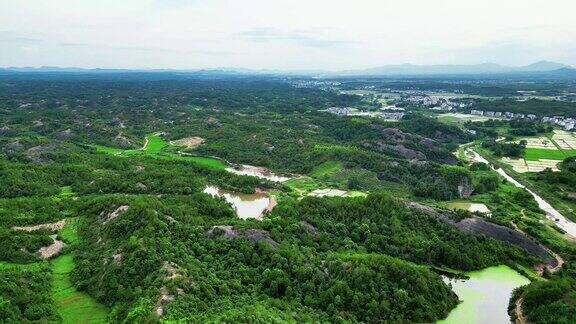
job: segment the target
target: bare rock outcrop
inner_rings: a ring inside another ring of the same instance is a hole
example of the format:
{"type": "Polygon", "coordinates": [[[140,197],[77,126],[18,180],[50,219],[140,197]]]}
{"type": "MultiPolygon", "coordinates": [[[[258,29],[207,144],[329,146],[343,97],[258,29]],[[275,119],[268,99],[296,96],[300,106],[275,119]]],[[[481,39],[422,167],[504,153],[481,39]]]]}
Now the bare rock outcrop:
{"type": "Polygon", "coordinates": [[[467,177],[464,177],[461,181],[457,188],[458,188],[458,193],[460,198],[468,198],[471,196],[474,191],[474,189],[472,185],[467,177]]]}
{"type": "Polygon", "coordinates": [[[305,221],[300,221],[300,224],[313,236],[317,236],[318,232],[317,228],[311,224],[305,221]]]}
{"type": "Polygon", "coordinates": [[[115,137],[113,141],[120,146],[125,148],[129,148],[131,145],[131,144],[130,140],[121,133],[118,133],[115,137]]]}
{"type": "Polygon", "coordinates": [[[25,156],[35,163],[42,164],[53,162],[50,158],[46,157],[45,154],[52,152],[57,148],[57,144],[51,143],[47,144],[35,146],[25,151],[25,156]]]}
{"type": "Polygon", "coordinates": [[[64,246],[64,242],[60,240],[57,239],[57,235],[55,234],[50,236],[54,242],[50,245],[45,247],[41,247],[37,252],[37,253],[41,259],[48,259],[55,255],[56,255],[61,251],[64,246]]]}
{"type": "Polygon", "coordinates": [[[103,221],[104,225],[105,224],[113,220],[118,217],[130,209],[128,205],[122,205],[118,207],[118,208],[111,212],[107,214],[106,214],[103,212],[99,215],[104,218],[103,221]]]}
{"type": "Polygon", "coordinates": [[[482,234],[497,240],[507,242],[513,245],[520,247],[530,253],[539,257],[553,267],[557,266],[558,262],[555,258],[550,255],[546,249],[539,244],[537,242],[534,238],[510,228],[489,222],[479,217],[474,216],[474,217],[464,219],[456,224],[457,228],[464,232],[469,232],[478,234],[482,234]]]}
{"type": "Polygon", "coordinates": [[[453,225],[459,230],[463,232],[486,236],[496,240],[507,242],[523,249],[529,253],[539,257],[547,263],[550,267],[555,268],[558,264],[558,260],[549,254],[547,249],[538,243],[537,240],[519,231],[500,225],[492,223],[480,217],[474,216],[457,221],[457,217],[452,213],[448,211],[424,205],[414,202],[405,202],[405,205],[409,208],[421,210],[427,214],[438,218],[447,223],[453,225]]]}

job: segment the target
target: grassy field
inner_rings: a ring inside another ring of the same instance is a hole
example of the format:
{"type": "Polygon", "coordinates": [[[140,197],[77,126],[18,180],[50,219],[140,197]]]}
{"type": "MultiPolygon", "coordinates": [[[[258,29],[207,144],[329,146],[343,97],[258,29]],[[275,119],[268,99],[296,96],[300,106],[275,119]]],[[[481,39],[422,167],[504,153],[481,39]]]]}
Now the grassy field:
{"type": "Polygon", "coordinates": [[[67,218],[66,221],[65,225],[58,233],[58,234],[66,244],[71,245],[77,242],[78,242],[79,238],[77,232],[76,233],[77,228],[78,218],[73,217],[75,218],[67,218]]]}
{"type": "Polygon", "coordinates": [[[339,161],[329,161],[320,165],[313,170],[310,175],[314,177],[322,177],[327,176],[341,169],[342,169],[342,163],[339,161]]]}
{"type": "Polygon", "coordinates": [[[115,155],[120,154],[125,151],[119,148],[109,147],[101,145],[89,145],[97,150],[97,152],[115,155]]]}
{"type": "Polygon", "coordinates": [[[227,168],[228,166],[226,163],[221,160],[215,158],[196,156],[187,156],[175,155],[171,155],[167,157],[170,158],[168,159],[189,161],[206,167],[223,170],[227,168]]]}
{"type": "Polygon", "coordinates": [[[51,261],[53,276],[53,285],[52,292],[53,298],[60,315],[63,319],[62,323],[105,323],[107,315],[107,309],[102,305],[98,303],[87,294],[77,291],[70,280],[70,274],[74,267],[74,263],[72,255],[62,255],[51,261]]]}
{"type": "Polygon", "coordinates": [[[164,149],[170,147],[168,143],[157,134],[151,134],[147,136],[148,144],[142,149],[126,150],[98,145],[91,145],[96,148],[98,152],[123,156],[146,156],[166,160],[171,160],[188,161],[196,164],[215,169],[224,170],[228,165],[223,161],[215,158],[198,156],[186,156],[176,153],[175,150],[166,150],[164,149]]]}
{"type": "Polygon", "coordinates": [[[72,189],[71,186],[63,186],[65,187],[61,187],[60,190],[59,197],[63,198],[72,196],[75,194],[72,189]]]}
{"type": "Polygon", "coordinates": [[[555,150],[549,149],[529,148],[525,148],[525,159],[528,160],[548,159],[555,160],[562,160],[570,156],[576,156],[576,150],[555,150]]]}
{"type": "Polygon", "coordinates": [[[163,148],[169,144],[158,134],[150,134],[146,136],[147,142],[146,146],[142,148],[144,149],[128,150],[124,151],[120,154],[129,156],[140,155],[155,155],[160,154],[163,148]]]}
{"type": "Polygon", "coordinates": [[[308,192],[319,188],[319,184],[313,179],[309,177],[305,176],[304,176],[292,179],[285,182],[283,183],[295,191],[299,193],[308,192]]]}
{"type": "Polygon", "coordinates": [[[445,114],[439,114],[437,118],[440,121],[444,123],[449,124],[463,125],[465,122],[470,121],[475,122],[486,121],[490,119],[502,119],[498,117],[479,116],[477,115],[472,115],[457,113],[447,113],[445,114]]]}

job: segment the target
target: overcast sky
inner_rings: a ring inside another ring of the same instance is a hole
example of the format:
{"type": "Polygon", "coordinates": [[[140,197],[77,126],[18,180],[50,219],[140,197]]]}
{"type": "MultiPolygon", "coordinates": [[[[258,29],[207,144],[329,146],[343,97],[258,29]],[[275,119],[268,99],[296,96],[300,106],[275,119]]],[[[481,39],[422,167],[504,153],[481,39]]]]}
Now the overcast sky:
{"type": "Polygon", "coordinates": [[[226,67],[268,69],[350,69],[402,63],[429,64],[467,64],[489,62],[512,65],[521,65],[540,60],[550,60],[576,66],[576,0],[357,0],[351,1],[329,0],[132,0],[50,0],[0,0],[0,66],[48,66],[100,68],[172,68],[185,69],[226,67]]]}

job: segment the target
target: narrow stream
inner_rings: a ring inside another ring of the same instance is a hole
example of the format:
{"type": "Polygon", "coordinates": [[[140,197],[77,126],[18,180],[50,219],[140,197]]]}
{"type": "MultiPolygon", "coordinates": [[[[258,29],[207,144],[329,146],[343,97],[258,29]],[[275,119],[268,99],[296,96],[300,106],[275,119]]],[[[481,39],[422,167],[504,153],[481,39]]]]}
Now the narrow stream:
{"type": "Polygon", "coordinates": [[[559,227],[570,235],[576,238],[576,224],[565,217],[542,198],[531,190],[527,188],[516,180],[507,174],[504,170],[500,168],[496,169],[484,158],[474,150],[467,148],[466,153],[476,162],[484,163],[490,166],[491,168],[517,187],[522,188],[529,192],[533,196],[537,203],[540,209],[545,212],[546,216],[551,220],[559,227]]]}

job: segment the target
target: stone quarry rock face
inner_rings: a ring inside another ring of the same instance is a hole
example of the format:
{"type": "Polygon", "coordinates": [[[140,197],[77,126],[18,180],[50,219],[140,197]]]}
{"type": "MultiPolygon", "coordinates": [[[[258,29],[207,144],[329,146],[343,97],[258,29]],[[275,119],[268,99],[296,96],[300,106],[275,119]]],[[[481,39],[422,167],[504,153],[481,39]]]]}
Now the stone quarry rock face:
{"type": "Polygon", "coordinates": [[[467,178],[463,178],[463,179],[458,186],[458,193],[460,198],[469,198],[473,192],[474,190],[473,186],[470,183],[469,179],[467,178]]]}

